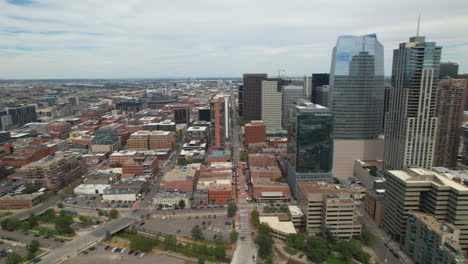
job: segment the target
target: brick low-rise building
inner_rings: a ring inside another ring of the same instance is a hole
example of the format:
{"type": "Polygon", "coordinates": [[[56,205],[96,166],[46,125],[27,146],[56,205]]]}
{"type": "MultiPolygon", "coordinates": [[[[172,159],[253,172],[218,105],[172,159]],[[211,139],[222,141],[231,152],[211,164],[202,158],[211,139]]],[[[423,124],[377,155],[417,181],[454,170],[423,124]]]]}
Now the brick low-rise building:
{"type": "Polygon", "coordinates": [[[268,178],[272,181],[274,181],[277,179],[282,177],[282,173],[279,167],[275,166],[269,166],[267,167],[250,167],[250,171],[252,179],[253,178],[268,178]]]}
{"type": "Polygon", "coordinates": [[[73,155],[58,155],[54,156],[48,156],[38,161],[31,163],[20,168],[19,171],[20,178],[24,179],[25,185],[32,186],[54,190],[58,190],[82,174],[85,171],[84,162],[73,155]]]}
{"type": "Polygon", "coordinates": [[[249,144],[266,142],[266,124],[265,124],[261,121],[252,121],[252,122],[245,125],[244,128],[245,129],[244,142],[244,143],[247,147],[249,144]]]}
{"type": "Polygon", "coordinates": [[[153,177],[156,172],[158,168],[158,163],[156,157],[132,157],[122,164],[122,179],[133,178],[134,176],[143,175],[153,177]]]}
{"type": "Polygon", "coordinates": [[[276,166],[277,164],[277,159],[275,155],[274,154],[262,153],[252,153],[248,155],[248,163],[250,167],[259,167],[276,166]]]}
{"type": "Polygon", "coordinates": [[[1,197],[0,198],[0,209],[25,209],[30,208],[34,206],[40,202],[39,193],[35,193],[31,194],[7,194],[1,197]]]}

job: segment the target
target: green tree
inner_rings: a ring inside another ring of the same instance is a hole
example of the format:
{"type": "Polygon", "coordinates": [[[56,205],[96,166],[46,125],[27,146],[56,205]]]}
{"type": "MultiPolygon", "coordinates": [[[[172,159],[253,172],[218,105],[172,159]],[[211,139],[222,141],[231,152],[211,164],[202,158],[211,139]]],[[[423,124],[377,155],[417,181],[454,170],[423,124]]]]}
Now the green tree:
{"type": "Polygon", "coordinates": [[[237,205],[234,203],[232,202],[228,204],[227,211],[227,215],[228,217],[232,217],[236,214],[237,210],[237,205]]]}
{"type": "Polygon", "coordinates": [[[158,207],[160,210],[163,208],[163,204],[161,203],[160,204],[159,202],[158,207]]]}
{"type": "Polygon", "coordinates": [[[337,240],[336,236],[333,234],[329,228],[325,228],[322,232],[324,237],[330,245],[334,244],[337,240]]]}
{"type": "Polygon", "coordinates": [[[226,255],[226,250],[224,246],[223,245],[219,245],[214,248],[213,253],[216,257],[220,258],[224,258],[226,255]]]}
{"type": "Polygon", "coordinates": [[[56,213],[54,209],[52,208],[47,209],[41,216],[41,219],[46,222],[49,222],[55,219],[56,217],[56,213]]]}
{"type": "Polygon", "coordinates": [[[152,248],[153,244],[151,239],[149,238],[138,236],[132,236],[130,239],[130,248],[133,250],[138,250],[144,252],[148,252],[152,250],[152,248]]]}
{"type": "Polygon", "coordinates": [[[109,217],[112,219],[114,219],[118,218],[119,214],[119,213],[116,209],[112,209],[109,213],[109,217]]]}
{"type": "Polygon", "coordinates": [[[205,263],[205,259],[203,257],[199,257],[197,263],[200,264],[204,264],[205,263]]]}
{"type": "Polygon", "coordinates": [[[14,252],[7,256],[7,257],[5,261],[6,264],[17,264],[22,262],[23,260],[22,258],[18,253],[14,252]]]}
{"type": "Polygon", "coordinates": [[[109,241],[112,237],[111,233],[108,231],[106,231],[105,238],[104,240],[107,241],[109,241]]]}
{"type": "Polygon", "coordinates": [[[254,226],[257,227],[260,225],[259,216],[260,215],[258,211],[257,210],[253,210],[251,213],[251,219],[254,226]]]}
{"type": "Polygon", "coordinates": [[[272,246],[274,242],[272,237],[271,234],[265,233],[259,233],[255,239],[255,243],[259,246],[259,255],[261,258],[265,258],[271,255],[272,253],[272,246]]]}
{"type": "Polygon", "coordinates": [[[63,208],[64,207],[63,203],[58,203],[57,206],[59,208],[63,208]]]}
{"type": "Polygon", "coordinates": [[[243,153],[242,151],[240,158],[242,162],[247,162],[248,158],[248,154],[245,150],[243,153]]]}
{"type": "Polygon", "coordinates": [[[59,216],[56,218],[55,223],[55,230],[61,234],[74,234],[75,231],[74,230],[71,226],[73,223],[73,217],[69,214],[63,213],[65,212],[60,212],[59,216]]]}
{"type": "Polygon", "coordinates": [[[150,191],[149,190],[151,189],[151,186],[149,182],[145,182],[142,186],[142,192],[146,193],[150,191]]]}
{"type": "Polygon", "coordinates": [[[38,224],[37,216],[33,213],[31,213],[28,219],[28,221],[30,228],[33,228],[37,226],[38,224]]]}
{"type": "Polygon", "coordinates": [[[178,203],[179,208],[184,209],[186,205],[185,202],[185,200],[181,199],[178,203]]]}
{"type": "Polygon", "coordinates": [[[301,233],[296,233],[298,234],[290,234],[286,236],[286,244],[290,247],[300,250],[304,250],[305,249],[306,241],[305,235],[301,233]]]}
{"type": "Polygon", "coordinates": [[[203,235],[202,230],[198,227],[193,227],[191,231],[191,233],[192,239],[196,240],[200,240],[203,239],[203,235]]]}
{"type": "Polygon", "coordinates": [[[325,240],[315,236],[309,236],[311,237],[307,237],[306,241],[305,252],[310,256],[312,260],[318,262],[322,262],[326,260],[329,257],[330,253],[329,249],[325,240]]]}
{"type": "Polygon", "coordinates": [[[167,244],[176,245],[177,243],[177,239],[176,237],[172,235],[169,235],[165,237],[164,240],[167,244]]]}
{"type": "Polygon", "coordinates": [[[31,241],[30,244],[27,245],[27,250],[32,253],[36,253],[38,250],[40,246],[40,245],[39,241],[34,239],[34,240],[31,241]]]}
{"type": "Polygon", "coordinates": [[[230,233],[230,240],[233,244],[234,243],[238,240],[239,235],[238,232],[234,231],[233,231],[231,232],[230,233]]]}
{"type": "Polygon", "coordinates": [[[15,230],[20,227],[21,223],[21,221],[15,218],[8,218],[4,220],[0,223],[0,226],[4,229],[11,231],[15,230]]]}
{"type": "Polygon", "coordinates": [[[375,240],[375,235],[366,228],[364,228],[359,236],[357,236],[357,239],[363,243],[363,244],[368,246],[372,244],[375,240]]]}

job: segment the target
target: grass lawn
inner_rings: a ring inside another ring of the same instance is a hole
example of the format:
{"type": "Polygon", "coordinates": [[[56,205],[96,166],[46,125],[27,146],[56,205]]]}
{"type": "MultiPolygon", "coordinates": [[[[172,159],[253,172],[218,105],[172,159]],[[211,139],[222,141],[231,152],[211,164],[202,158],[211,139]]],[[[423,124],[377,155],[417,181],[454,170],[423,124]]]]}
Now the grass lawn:
{"type": "Polygon", "coordinates": [[[283,247],[283,248],[288,254],[293,255],[297,254],[298,251],[297,250],[286,247],[283,247]]]}

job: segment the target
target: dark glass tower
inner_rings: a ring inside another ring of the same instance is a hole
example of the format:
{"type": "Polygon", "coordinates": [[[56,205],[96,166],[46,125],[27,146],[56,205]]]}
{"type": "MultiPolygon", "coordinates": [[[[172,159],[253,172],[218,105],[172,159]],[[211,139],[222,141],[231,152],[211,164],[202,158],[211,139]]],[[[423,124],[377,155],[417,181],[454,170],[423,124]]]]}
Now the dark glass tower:
{"type": "Polygon", "coordinates": [[[288,182],[295,195],[297,182],[331,182],[332,178],[333,150],[333,114],[328,108],[303,100],[297,103],[291,110],[291,116],[290,125],[288,129],[288,182]]]}
{"type": "Polygon", "coordinates": [[[261,120],[262,116],[261,109],[262,111],[262,81],[267,79],[267,74],[243,74],[243,116],[245,120],[261,120]]]}
{"type": "Polygon", "coordinates": [[[330,75],[331,74],[325,73],[315,73],[317,74],[312,74],[311,89],[311,98],[305,98],[307,99],[311,101],[311,102],[315,104],[319,104],[318,99],[318,90],[317,92],[318,87],[324,86],[325,85],[329,85],[330,75]]]}
{"type": "Polygon", "coordinates": [[[334,126],[335,138],[340,139],[374,139],[378,137],[382,129],[382,123],[384,96],[384,77],[383,54],[383,47],[379,42],[375,34],[362,36],[340,36],[335,47],[334,46],[330,77],[329,98],[329,106],[333,112],[335,122],[334,126]]]}
{"type": "Polygon", "coordinates": [[[440,70],[439,79],[446,78],[444,77],[458,78],[458,72],[459,66],[457,63],[449,62],[443,62],[441,63],[440,64],[440,70]]]}

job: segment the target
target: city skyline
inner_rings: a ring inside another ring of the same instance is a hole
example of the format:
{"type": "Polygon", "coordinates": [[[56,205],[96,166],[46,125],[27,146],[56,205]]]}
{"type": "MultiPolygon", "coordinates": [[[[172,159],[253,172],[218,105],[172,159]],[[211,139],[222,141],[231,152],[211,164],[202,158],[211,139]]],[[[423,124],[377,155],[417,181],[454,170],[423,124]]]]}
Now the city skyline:
{"type": "Polygon", "coordinates": [[[415,35],[418,15],[422,13],[420,34],[438,43],[443,47],[442,61],[452,61],[460,64],[460,73],[468,72],[468,38],[460,33],[468,22],[468,3],[460,0],[433,3],[393,1],[378,2],[362,1],[358,10],[352,2],[340,1],[320,4],[301,1],[285,4],[278,1],[276,5],[270,1],[220,3],[216,1],[187,2],[183,5],[176,3],[159,3],[147,1],[132,1],[88,3],[77,1],[73,3],[50,0],[5,0],[0,2],[0,63],[0,79],[57,79],[90,78],[149,78],[239,76],[244,72],[264,72],[274,76],[281,68],[289,76],[299,76],[316,72],[330,72],[330,48],[340,35],[359,35],[376,33],[384,47],[385,75],[390,76],[392,50],[409,37],[415,35]],[[332,13],[335,19],[330,19],[332,13]]]}

